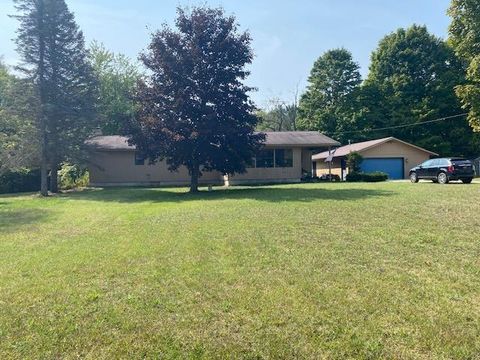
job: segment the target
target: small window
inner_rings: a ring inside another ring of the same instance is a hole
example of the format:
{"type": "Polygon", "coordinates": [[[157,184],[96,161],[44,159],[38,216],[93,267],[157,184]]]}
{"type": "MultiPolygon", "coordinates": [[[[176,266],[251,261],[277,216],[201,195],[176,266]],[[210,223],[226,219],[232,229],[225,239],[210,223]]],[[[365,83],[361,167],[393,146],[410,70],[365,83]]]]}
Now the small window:
{"type": "Polygon", "coordinates": [[[262,150],[257,154],[256,159],[256,167],[259,168],[273,168],[274,166],[274,150],[262,150]]]}
{"type": "Polygon", "coordinates": [[[135,165],[137,166],[141,166],[145,165],[145,157],[142,155],[138,153],[135,153],[135,165]]]}
{"type": "Polygon", "coordinates": [[[275,152],[275,167],[280,168],[289,168],[293,167],[293,150],[291,149],[276,149],[275,152]]]}

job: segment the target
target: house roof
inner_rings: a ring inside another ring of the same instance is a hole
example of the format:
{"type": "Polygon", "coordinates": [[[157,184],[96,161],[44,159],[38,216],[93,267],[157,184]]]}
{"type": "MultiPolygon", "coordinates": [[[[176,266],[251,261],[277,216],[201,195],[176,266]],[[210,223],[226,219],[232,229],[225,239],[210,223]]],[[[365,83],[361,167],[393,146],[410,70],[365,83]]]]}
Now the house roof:
{"type": "MultiPolygon", "coordinates": [[[[310,147],[316,147],[339,146],[340,143],[318,132],[265,132],[266,136],[266,140],[265,145],[270,146],[287,146],[310,147]]],[[[124,136],[96,136],[87,141],[87,145],[100,150],[115,151],[133,151],[136,147],[128,144],[128,137],[124,136]]]]}
{"type": "MultiPolygon", "coordinates": [[[[417,150],[425,152],[431,155],[438,156],[438,154],[414,145],[398,139],[394,137],[385,138],[352,144],[344,146],[337,148],[334,154],[334,158],[341,157],[345,156],[352,152],[361,152],[375,147],[381,145],[390,141],[396,141],[417,149],[417,150]]],[[[330,152],[326,151],[315,155],[311,158],[314,160],[320,160],[328,158],[330,152]]]]}
{"type": "Polygon", "coordinates": [[[292,131],[290,132],[264,132],[266,135],[266,140],[265,145],[276,146],[284,146],[293,145],[305,147],[311,147],[338,146],[341,144],[336,141],[318,132],[314,131],[292,131]]]}

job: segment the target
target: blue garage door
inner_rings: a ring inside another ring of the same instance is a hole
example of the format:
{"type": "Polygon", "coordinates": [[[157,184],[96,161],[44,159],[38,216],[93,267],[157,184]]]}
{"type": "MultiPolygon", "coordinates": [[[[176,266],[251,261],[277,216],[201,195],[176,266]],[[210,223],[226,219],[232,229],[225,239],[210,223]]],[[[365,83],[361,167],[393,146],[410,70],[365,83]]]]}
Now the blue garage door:
{"type": "Polygon", "coordinates": [[[389,175],[389,179],[393,180],[404,179],[404,162],[403,158],[365,158],[361,164],[361,168],[363,172],[376,172],[378,171],[386,173],[389,175]]]}

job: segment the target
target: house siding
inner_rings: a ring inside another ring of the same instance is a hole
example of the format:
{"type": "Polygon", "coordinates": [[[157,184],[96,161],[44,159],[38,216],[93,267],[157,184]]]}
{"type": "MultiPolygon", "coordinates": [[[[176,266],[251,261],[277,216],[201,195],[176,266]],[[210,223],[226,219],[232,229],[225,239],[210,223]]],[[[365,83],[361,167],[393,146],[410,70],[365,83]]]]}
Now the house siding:
{"type": "MultiPolygon", "coordinates": [[[[182,167],[176,172],[169,171],[165,160],[149,166],[147,159],[144,165],[135,165],[135,151],[96,151],[91,157],[89,168],[90,174],[90,182],[91,186],[131,186],[135,185],[142,186],[151,186],[188,185],[190,181],[190,177],[186,168],[182,167]]],[[[223,184],[223,175],[217,172],[204,172],[200,180],[200,184],[223,184]]]]}
{"type": "MultiPolygon", "coordinates": [[[[325,174],[329,174],[329,165],[324,159],[320,160],[317,160],[317,165],[316,176],[319,177],[325,174]]],[[[337,175],[340,177],[342,176],[341,165],[341,158],[335,158],[332,163],[332,168],[331,170],[332,174],[337,175]]]]}
{"type": "MultiPolygon", "coordinates": [[[[287,168],[249,168],[245,174],[237,174],[228,177],[228,184],[233,185],[255,183],[263,182],[267,183],[282,182],[299,182],[302,177],[302,154],[303,152],[301,148],[293,148],[293,167],[287,168]]],[[[274,147],[266,147],[270,149],[274,149],[274,147]]]]}
{"type": "MultiPolygon", "coordinates": [[[[91,154],[89,167],[90,175],[90,185],[102,187],[113,186],[182,186],[190,184],[190,177],[186,168],[182,167],[176,172],[170,172],[165,160],[149,166],[148,161],[145,161],[145,165],[135,165],[135,151],[96,151],[91,154]]],[[[293,168],[249,168],[246,173],[226,176],[218,172],[204,172],[199,181],[201,185],[234,185],[256,183],[268,183],[299,182],[302,177],[302,155],[304,151],[309,151],[301,148],[283,147],[266,147],[271,149],[278,148],[291,148],[293,152],[293,168]]]]}

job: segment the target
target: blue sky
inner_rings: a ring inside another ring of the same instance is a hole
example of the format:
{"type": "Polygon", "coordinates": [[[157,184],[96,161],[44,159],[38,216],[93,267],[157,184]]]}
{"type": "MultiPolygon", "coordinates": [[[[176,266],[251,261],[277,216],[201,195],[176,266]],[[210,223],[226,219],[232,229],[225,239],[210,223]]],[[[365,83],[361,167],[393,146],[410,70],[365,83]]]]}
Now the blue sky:
{"type": "MultiPolygon", "coordinates": [[[[136,58],[139,52],[145,48],[149,41],[149,34],[163,23],[172,23],[177,6],[204,3],[214,6],[222,5],[229,13],[235,13],[242,28],[250,31],[254,40],[255,60],[251,67],[252,74],[248,81],[249,85],[257,87],[258,91],[252,95],[258,106],[264,106],[269,98],[278,98],[288,101],[292,100],[297,84],[303,91],[310,70],[316,58],[328,49],[342,47],[349,49],[361,67],[363,76],[367,74],[371,54],[382,37],[400,27],[405,27],[414,23],[427,25],[430,31],[439,36],[446,37],[449,21],[446,13],[450,0],[258,0],[212,0],[208,1],[140,0],[66,0],[89,42],[94,39],[101,41],[110,49],[136,58]]],[[[8,64],[14,65],[18,60],[12,40],[15,36],[16,21],[6,15],[14,13],[12,0],[0,0],[0,54],[8,64]]]]}

